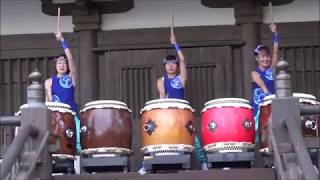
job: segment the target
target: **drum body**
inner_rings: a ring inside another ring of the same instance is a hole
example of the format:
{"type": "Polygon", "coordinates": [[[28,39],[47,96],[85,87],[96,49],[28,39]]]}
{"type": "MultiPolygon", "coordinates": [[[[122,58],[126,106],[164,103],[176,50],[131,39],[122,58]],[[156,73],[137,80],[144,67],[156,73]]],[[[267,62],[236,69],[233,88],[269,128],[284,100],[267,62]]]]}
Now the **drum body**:
{"type": "Polygon", "coordinates": [[[203,145],[203,149],[207,152],[219,153],[228,152],[236,152],[251,151],[254,147],[254,139],[255,135],[254,120],[253,115],[252,108],[247,100],[238,98],[220,98],[222,99],[217,99],[206,102],[202,111],[201,131],[202,135],[203,145]]]}
{"type": "Polygon", "coordinates": [[[178,99],[160,99],[156,100],[153,100],[146,103],[144,108],[141,111],[141,133],[142,147],[141,151],[145,154],[154,153],[158,154],[163,153],[189,153],[193,151],[194,147],[195,130],[194,125],[194,120],[193,113],[194,111],[187,101],[178,99]]]}
{"type": "MultiPolygon", "coordinates": [[[[268,121],[270,117],[271,113],[271,102],[274,97],[275,99],[275,95],[265,96],[263,103],[260,105],[259,126],[259,131],[260,151],[263,152],[268,152],[269,150],[269,136],[268,121]]],[[[304,115],[302,116],[301,117],[301,128],[303,136],[308,137],[319,137],[320,135],[320,116],[318,115],[304,115]]],[[[320,103],[316,101],[316,97],[312,95],[308,94],[297,93],[293,93],[293,97],[299,98],[298,99],[300,103],[300,104],[315,105],[319,104],[320,103]]]]}
{"type": "Polygon", "coordinates": [[[56,153],[52,154],[53,158],[64,159],[73,159],[75,154],[76,148],[76,131],[74,118],[75,114],[76,113],[72,111],[70,106],[66,104],[60,103],[50,102],[46,102],[46,106],[51,110],[51,125],[52,129],[51,132],[57,137],[52,137],[50,143],[54,144],[58,141],[59,144],[60,142],[60,146],[58,149],[56,153]]]}
{"type": "Polygon", "coordinates": [[[131,111],[125,103],[119,101],[107,100],[88,102],[80,112],[81,125],[80,126],[80,135],[81,139],[82,153],[87,155],[116,154],[131,154],[132,132],[132,122],[131,111]]]}
{"type": "MultiPolygon", "coordinates": [[[[45,102],[46,106],[51,110],[51,132],[53,135],[50,139],[50,144],[59,144],[57,149],[56,152],[52,153],[52,157],[55,159],[74,159],[74,157],[76,149],[76,135],[75,124],[74,120],[75,112],[72,111],[70,106],[66,104],[62,103],[50,102],[45,102]]],[[[28,106],[27,104],[20,106],[20,110],[28,106]]],[[[19,111],[16,115],[20,115],[19,111]]]]}

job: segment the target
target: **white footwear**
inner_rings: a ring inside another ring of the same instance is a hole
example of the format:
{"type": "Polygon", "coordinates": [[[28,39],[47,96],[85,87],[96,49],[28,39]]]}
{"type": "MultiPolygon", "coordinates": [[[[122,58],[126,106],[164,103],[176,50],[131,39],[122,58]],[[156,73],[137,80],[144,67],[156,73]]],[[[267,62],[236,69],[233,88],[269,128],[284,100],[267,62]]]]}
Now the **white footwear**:
{"type": "Polygon", "coordinates": [[[205,162],[203,162],[202,165],[202,170],[203,170],[207,171],[208,169],[207,163],[205,162]]]}
{"type": "Polygon", "coordinates": [[[140,175],[144,175],[148,173],[147,172],[144,166],[142,166],[138,172],[140,175]]]}
{"type": "Polygon", "coordinates": [[[74,164],[75,174],[80,174],[80,156],[78,155],[75,156],[74,164]]]}

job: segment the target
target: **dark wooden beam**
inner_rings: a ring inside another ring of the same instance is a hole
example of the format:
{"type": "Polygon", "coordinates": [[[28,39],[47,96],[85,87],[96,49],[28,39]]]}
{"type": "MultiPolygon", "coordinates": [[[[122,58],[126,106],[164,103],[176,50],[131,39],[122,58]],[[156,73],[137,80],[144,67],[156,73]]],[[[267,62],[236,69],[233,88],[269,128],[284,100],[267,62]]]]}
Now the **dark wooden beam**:
{"type": "MultiPolygon", "coordinates": [[[[60,44],[57,41],[55,37],[54,32],[50,33],[44,34],[28,34],[6,35],[1,35],[0,38],[0,49],[1,51],[10,50],[17,50],[38,49],[45,49],[60,48],[60,44]]],[[[78,38],[77,34],[73,33],[64,33],[64,38],[68,40],[69,47],[73,48],[78,46],[78,38]]]]}
{"type": "MultiPolygon", "coordinates": [[[[234,6],[234,3],[238,0],[201,0],[201,4],[208,7],[213,8],[229,8],[234,6]]],[[[257,0],[255,1],[264,6],[267,6],[269,2],[273,2],[271,3],[275,6],[287,4],[292,2],[295,0],[257,0]]]]}
{"type": "MultiPolygon", "coordinates": [[[[121,30],[115,30],[103,31],[98,33],[98,48],[93,49],[96,51],[119,50],[138,49],[148,49],[167,48],[171,47],[169,42],[170,28],[151,28],[149,29],[143,29],[121,30]]],[[[239,39],[241,39],[239,29],[235,26],[229,25],[224,26],[209,26],[187,27],[177,27],[176,30],[177,38],[181,46],[186,47],[217,46],[237,45],[241,46],[244,42],[239,39]]]]}
{"type": "Polygon", "coordinates": [[[262,5],[259,3],[255,1],[247,0],[240,0],[234,3],[234,11],[236,20],[236,24],[253,23],[261,23],[262,21],[262,5]]]}
{"type": "Polygon", "coordinates": [[[97,8],[89,8],[89,9],[85,7],[76,7],[78,8],[74,8],[72,12],[72,19],[74,26],[74,31],[78,31],[93,30],[100,30],[100,26],[101,20],[100,10],[97,8]]]}
{"type": "Polygon", "coordinates": [[[83,6],[87,6],[91,8],[97,8],[100,10],[101,14],[116,13],[124,12],[128,11],[133,8],[134,4],[134,0],[111,0],[113,1],[107,0],[84,0],[86,1],[81,0],[77,0],[77,3],[69,3],[57,4],[52,2],[52,0],[41,0],[42,4],[42,12],[48,15],[53,16],[57,16],[57,8],[61,6],[61,16],[68,16],[72,15],[72,11],[75,7],[80,5],[82,2],[83,6]]]}
{"type": "MultiPolygon", "coordinates": [[[[319,46],[320,44],[320,23],[319,21],[315,21],[313,22],[306,22],[284,23],[280,23],[276,25],[278,25],[278,29],[281,37],[280,47],[291,47],[312,46],[319,46]]],[[[262,24],[261,27],[261,40],[264,44],[268,45],[272,45],[271,33],[268,24],[262,24]]]]}

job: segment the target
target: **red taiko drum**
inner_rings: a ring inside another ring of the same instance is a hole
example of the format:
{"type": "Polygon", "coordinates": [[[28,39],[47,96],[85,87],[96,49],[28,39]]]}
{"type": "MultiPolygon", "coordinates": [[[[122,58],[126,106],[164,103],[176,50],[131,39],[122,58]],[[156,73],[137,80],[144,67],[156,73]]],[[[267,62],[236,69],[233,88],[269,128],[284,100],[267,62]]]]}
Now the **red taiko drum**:
{"type": "Polygon", "coordinates": [[[81,153],[86,156],[98,157],[99,156],[106,156],[119,154],[124,155],[129,155],[132,151],[131,152],[132,134],[132,120],[131,111],[125,103],[119,101],[111,100],[101,100],[90,102],[84,105],[84,108],[80,112],[81,125],[80,126],[80,134],[82,150],[81,153]]]}
{"type": "Polygon", "coordinates": [[[254,148],[254,144],[255,130],[253,114],[252,109],[248,100],[243,99],[239,98],[221,98],[206,102],[202,111],[201,131],[202,135],[203,143],[204,147],[202,148],[207,152],[216,152],[220,153],[225,152],[237,152],[250,151],[254,148]]]}
{"type": "MultiPolygon", "coordinates": [[[[55,102],[46,102],[45,104],[51,111],[51,133],[54,134],[54,137],[50,138],[50,144],[54,144],[59,143],[59,147],[56,152],[52,153],[52,157],[55,159],[68,159],[73,160],[74,158],[75,153],[76,149],[76,135],[75,124],[74,120],[75,112],[72,111],[70,106],[67,104],[55,102]]],[[[29,105],[25,104],[20,107],[20,109],[25,108],[29,105]]],[[[20,115],[21,111],[20,111],[16,113],[16,115],[20,115]]]]}
{"type": "MultiPolygon", "coordinates": [[[[275,95],[270,95],[265,97],[263,101],[260,105],[259,126],[259,134],[260,148],[260,152],[269,152],[269,146],[272,144],[269,144],[269,138],[268,121],[270,117],[271,113],[271,102],[275,97],[275,95]]],[[[318,115],[304,115],[302,116],[301,117],[301,128],[303,136],[308,137],[319,137],[320,135],[320,116],[318,115]]],[[[312,95],[308,94],[298,93],[293,93],[293,97],[299,98],[298,99],[300,103],[301,104],[316,105],[320,104],[320,103],[316,101],[316,97],[312,95]]]]}
{"type": "Polygon", "coordinates": [[[188,101],[177,99],[158,99],[147,102],[144,107],[141,111],[142,116],[141,121],[141,126],[142,148],[141,150],[144,154],[155,153],[155,155],[166,154],[189,153],[193,152],[194,148],[194,142],[195,134],[193,110],[188,101]]]}

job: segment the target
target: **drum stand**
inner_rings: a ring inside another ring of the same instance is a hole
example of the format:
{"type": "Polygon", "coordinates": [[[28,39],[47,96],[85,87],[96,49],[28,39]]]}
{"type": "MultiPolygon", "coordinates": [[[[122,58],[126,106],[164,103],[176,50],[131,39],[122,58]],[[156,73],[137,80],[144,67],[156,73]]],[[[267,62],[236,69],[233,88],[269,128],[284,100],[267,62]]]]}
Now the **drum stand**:
{"type": "Polygon", "coordinates": [[[274,162],[273,153],[271,152],[260,152],[264,161],[264,166],[270,168],[273,166],[274,166],[274,162]]]}
{"type": "Polygon", "coordinates": [[[309,154],[310,152],[311,159],[314,165],[320,170],[320,149],[309,149],[309,154]]]}
{"type": "Polygon", "coordinates": [[[254,160],[254,152],[230,152],[226,153],[206,153],[206,155],[209,169],[210,168],[215,168],[234,167],[242,167],[249,168],[251,167],[254,160]]]}
{"type": "MultiPolygon", "coordinates": [[[[320,168],[320,149],[308,149],[312,162],[316,167],[320,168]]],[[[272,167],[274,164],[273,159],[274,161],[273,157],[273,153],[271,152],[267,153],[262,153],[262,156],[264,160],[265,167],[272,167]]]]}
{"type": "Polygon", "coordinates": [[[53,159],[52,162],[52,169],[53,173],[60,173],[69,174],[73,174],[75,173],[74,164],[74,160],[70,159],[53,159]]]}
{"type": "Polygon", "coordinates": [[[80,166],[82,171],[89,172],[89,173],[96,172],[117,172],[121,171],[125,173],[129,171],[129,156],[127,155],[115,154],[111,154],[114,156],[109,156],[101,157],[103,156],[98,157],[94,157],[90,156],[86,157],[81,156],[80,161],[80,166]]]}
{"type": "Polygon", "coordinates": [[[155,173],[160,170],[169,171],[187,170],[191,169],[191,154],[189,153],[182,153],[171,155],[157,155],[153,153],[150,153],[150,155],[145,155],[144,158],[144,168],[145,166],[147,172],[151,172],[155,173]]]}

